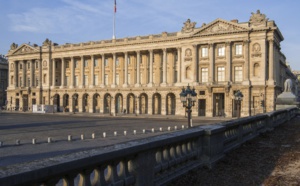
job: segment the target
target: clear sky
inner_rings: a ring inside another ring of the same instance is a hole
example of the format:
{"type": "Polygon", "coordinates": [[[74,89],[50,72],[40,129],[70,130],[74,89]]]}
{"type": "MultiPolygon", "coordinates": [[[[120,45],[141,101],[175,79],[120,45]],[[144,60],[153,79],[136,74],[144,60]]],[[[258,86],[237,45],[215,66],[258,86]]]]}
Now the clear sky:
{"type": "MultiPolygon", "coordinates": [[[[300,38],[299,34],[300,28],[300,0],[117,0],[116,27],[116,38],[120,38],[153,34],[159,34],[164,31],[169,32],[176,32],[181,30],[183,23],[189,18],[197,23],[196,27],[200,27],[204,23],[208,23],[213,21],[218,18],[228,20],[237,19],[241,22],[248,22],[252,12],[256,12],[258,9],[271,20],[274,20],[284,36],[284,40],[281,44],[281,49],[293,70],[300,70],[300,38]]],[[[11,44],[14,42],[20,45],[24,43],[35,43],[39,45],[47,38],[58,44],[71,43],[76,43],[108,39],[112,38],[113,13],[114,9],[114,0],[0,0],[0,21],[1,25],[0,30],[0,54],[7,54],[11,44]]]]}

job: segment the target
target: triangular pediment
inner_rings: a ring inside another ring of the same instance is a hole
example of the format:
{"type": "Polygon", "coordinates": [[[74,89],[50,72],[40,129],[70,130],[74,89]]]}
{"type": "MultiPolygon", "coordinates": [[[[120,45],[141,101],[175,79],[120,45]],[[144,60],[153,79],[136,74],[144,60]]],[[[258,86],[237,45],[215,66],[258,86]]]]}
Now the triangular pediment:
{"type": "Polygon", "coordinates": [[[39,52],[39,50],[35,48],[30,45],[26,44],[22,44],[21,46],[16,49],[13,53],[14,54],[21,54],[32,53],[39,52]]]}
{"type": "Polygon", "coordinates": [[[245,27],[241,26],[237,23],[231,22],[229,22],[225,20],[220,19],[216,19],[216,20],[206,25],[204,25],[200,28],[198,28],[198,31],[197,31],[193,34],[194,36],[207,35],[222,34],[227,33],[240,32],[245,31],[249,31],[249,29],[245,27]]]}

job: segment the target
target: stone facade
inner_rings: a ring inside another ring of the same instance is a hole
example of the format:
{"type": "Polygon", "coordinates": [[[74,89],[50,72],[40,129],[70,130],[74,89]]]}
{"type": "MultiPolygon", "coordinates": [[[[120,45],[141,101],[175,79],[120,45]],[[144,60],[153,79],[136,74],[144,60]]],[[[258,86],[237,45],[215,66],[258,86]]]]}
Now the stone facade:
{"type": "Polygon", "coordinates": [[[193,115],[214,117],[215,116],[236,116],[237,107],[233,98],[235,91],[240,90],[244,96],[241,108],[241,115],[246,116],[274,110],[276,96],[281,93],[284,81],[289,75],[285,57],[281,52],[280,43],[284,38],[274,21],[270,21],[258,11],[250,17],[249,22],[240,23],[236,20],[229,21],[217,19],[208,24],[204,24],[200,27],[196,27],[196,23],[188,19],[184,24],[181,31],[173,33],[164,32],[160,34],[73,44],[67,44],[59,45],[47,39],[41,46],[24,44],[20,46],[13,43],[8,54],[9,64],[9,81],[8,94],[12,108],[27,109],[33,104],[58,105],[59,111],[74,112],[84,112],[114,114],[124,113],[133,114],[185,115],[185,111],[181,104],[179,95],[183,86],[194,86],[198,94],[198,100],[193,108],[193,115]],[[265,100],[265,107],[260,107],[259,102],[265,100]]]}
{"type": "Polygon", "coordinates": [[[8,84],[8,62],[5,56],[0,54],[0,107],[2,107],[6,105],[7,95],[6,91],[8,84]]]}

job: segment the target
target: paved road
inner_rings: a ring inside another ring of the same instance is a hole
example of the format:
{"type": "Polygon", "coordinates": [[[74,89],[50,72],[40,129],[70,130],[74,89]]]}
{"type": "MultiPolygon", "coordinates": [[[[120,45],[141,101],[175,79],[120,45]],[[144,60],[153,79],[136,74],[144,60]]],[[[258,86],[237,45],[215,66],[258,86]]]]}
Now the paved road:
{"type": "MultiPolygon", "coordinates": [[[[95,114],[63,114],[59,113],[55,114],[41,114],[19,113],[2,112],[0,115],[0,142],[2,142],[2,147],[0,147],[0,166],[5,166],[13,164],[25,162],[83,150],[102,147],[122,142],[139,139],[174,131],[175,126],[181,130],[182,126],[187,124],[187,119],[182,116],[134,116],[126,115],[115,117],[100,116],[95,114]],[[74,141],[68,142],[68,135],[72,135],[74,141]],[[36,138],[38,144],[32,145],[32,138],[36,138]],[[48,137],[50,137],[55,141],[52,143],[47,143],[48,137]],[[103,139],[103,132],[106,132],[107,137],[103,139]],[[79,139],[83,133],[85,140],[79,139]],[[16,145],[16,140],[20,140],[20,145],[16,145]],[[92,139],[92,133],[95,133],[95,139],[92,139]],[[136,129],[136,136],[132,133],[136,129]],[[127,131],[127,136],[124,135],[124,131],[127,131]],[[169,126],[172,131],[167,131],[169,126]],[[114,136],[114,132],[117,132],[117,136],[114,136]],[[145,128],[145,134],[142,133],[145,128]],[[154,134],[151,129],[155,130],[154,134]],[[161,127],[163,131],[159,131],[161,127]]],[[[195,117],[193,120],[193,126],[204,125],[220,122],[225,118],[211,118],[195,117]]]]}

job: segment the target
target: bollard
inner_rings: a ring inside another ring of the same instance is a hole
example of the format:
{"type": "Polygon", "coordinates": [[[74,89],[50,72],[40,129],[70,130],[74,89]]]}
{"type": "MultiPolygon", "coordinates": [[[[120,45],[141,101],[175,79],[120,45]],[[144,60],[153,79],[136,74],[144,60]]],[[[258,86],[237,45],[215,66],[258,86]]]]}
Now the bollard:
{"type": "Polygon", "coordinates": [[[143,134],[145,134],[145,129],[143,129],[143,134]]]}
{"type": "Polygon", "coordinates": [[[172,130],[171,129],[170,125],[168,128],[168,131],[172,130]]]}
{"type": "Polygon", "coordinates": [[[16,140],[16,145],[20,145],[20,143],[21,143],[19,139],[16,140]]]}
{"type": "Polygon", "coordinates": [[[84,140],[84,134],[81,134],[81,140],[84,140]]]}
{"type": "Polygon", "coordinates": [[[68,141],[72,141],[72,135],[68,135],[68,141]]]}
{"type": "Polygon", "coordinates": [[[156,132],[155,131],[153,127],[152,129],[152,133],[156,132]]]}
{"type": "Polygon", "coordinates": [[[117,131],[114,131],[114,136],[117,136],[117,131]]]}
{"type": "Polygon", "coordinates": [[[124,131],[124,136],[128,135],[127,134],[127,131],[124,131]]]}
{"type": "Polygon", "coordinates": [[[183,124],[182,127],[183,130],[185,128],[183,124]]]}
{"type": "Polygon", "coordinates": [[[95,139],[95,133],[92,133],[92,139],[95,139]]]}
{"type": "Polygon", "coordinates": [[[163,130],[161,126],[159,130],[160,130],[161,133],[163,130]]]}
{"type": "Polygon", "coordinates": [[[4,146],[3,145],[3,142],[1,140],[0,142],[0,147],[4,146]]]}
{"type": "Polygon", "coordinates": [[[176,127],[175,125],[174,130],[177,130],[177,126],[176,127]]]}
{"type": "Polygon", "coordinates": [[[32,144],[34,144],[34,146],[37,142],[35,138],[32,139],[32,144]]]}
{"type": "Polygon", "coordinates": [[[133,130],[133,134],[136,135],[136,130],[133,130]]]}
{"type": "Polygon", "coordinates": [[[48,137],[48,143],[52,143],[52,138],[50,137],[48,137]]]}
{"type": "Polygon", "coordinates": [[[106,132],[103,132],[103,138],[106,138],[106,132]]]}

